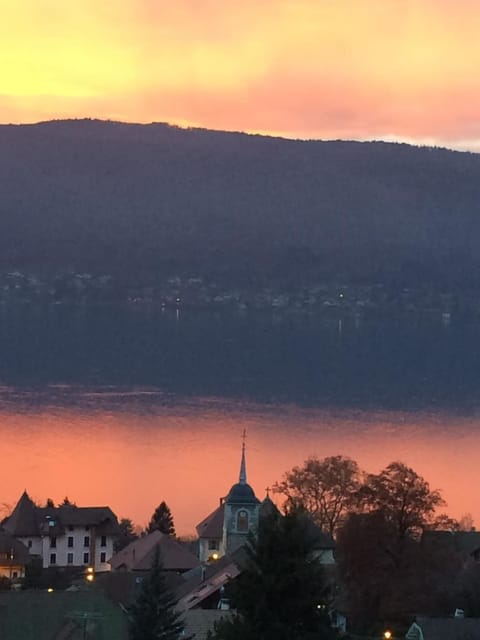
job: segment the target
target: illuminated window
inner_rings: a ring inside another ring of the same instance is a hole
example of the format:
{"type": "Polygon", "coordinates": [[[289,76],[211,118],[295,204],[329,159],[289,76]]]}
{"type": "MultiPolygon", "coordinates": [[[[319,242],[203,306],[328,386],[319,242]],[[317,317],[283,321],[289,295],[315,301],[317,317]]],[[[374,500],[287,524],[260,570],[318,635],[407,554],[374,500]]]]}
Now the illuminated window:
{"type": "Polygon", "coordinates": [[[240,510],[237,515],[237,531],[243,532],[248,531],[248,512],[244,510],[240,510]]]}

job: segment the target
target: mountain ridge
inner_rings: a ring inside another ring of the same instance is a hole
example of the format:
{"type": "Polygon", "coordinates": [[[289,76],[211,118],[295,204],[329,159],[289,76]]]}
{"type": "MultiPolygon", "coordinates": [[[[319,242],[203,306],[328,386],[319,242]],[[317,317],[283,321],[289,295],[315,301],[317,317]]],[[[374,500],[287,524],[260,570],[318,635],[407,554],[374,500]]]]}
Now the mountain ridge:
{"type": "Polygon", "coordinates": [[[417,279],[443,286],[476,282],[480,267],[480,154],[433,147],[416,147],[404,143],[302,140],[195,128],[183,128],[163,123],[140,124],[84,119],[47,121],[28,125],[0,125],[0,268],[51,269],[76,269],[117,274],[122,277],[147,278],[149,274],[182,272],[221,275],[227,277],[301,280],[306,277],[321,279],[393,280],[409,284],[417,279]]]}

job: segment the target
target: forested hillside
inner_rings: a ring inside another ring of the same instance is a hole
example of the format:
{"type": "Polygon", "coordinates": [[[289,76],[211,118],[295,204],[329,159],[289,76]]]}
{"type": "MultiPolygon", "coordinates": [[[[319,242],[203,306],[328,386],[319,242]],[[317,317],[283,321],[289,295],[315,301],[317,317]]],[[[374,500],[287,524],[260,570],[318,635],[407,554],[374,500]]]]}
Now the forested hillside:
{"type": "Polygon", "coordinates": [[[0,269],[56,270],[69,268],[141,279],[153,273],[183,273],[222,276],[234,279],[320,279],[424,281],[441,284],[475,283],[480,265],[480,155],[386,143],[299,141],[195,129],[187,130],[161,124],[139,125],[83,120],[50,122],[34,125],[0,126],[0,269]]]}

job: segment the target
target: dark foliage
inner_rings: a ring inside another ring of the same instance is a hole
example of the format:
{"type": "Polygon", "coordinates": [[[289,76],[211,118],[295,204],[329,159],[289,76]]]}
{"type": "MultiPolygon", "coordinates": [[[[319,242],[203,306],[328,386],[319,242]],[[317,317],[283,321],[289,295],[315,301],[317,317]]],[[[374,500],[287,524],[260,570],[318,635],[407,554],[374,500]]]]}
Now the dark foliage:
{"type": "Polygon", "coordinates": [[[131,519],[126,518],[122,518],[119,522],[119,526],[120,532],[119,536],[115,539],[114,544],[114,549],[115,553],[116,553],[138,538],[138,536],[135,532],[133,523],[131,519]]]}
{"type": "MultiPolygon", "coordinates": [[[[109,273],[128,279],[144,279],[153,272],[194,272],[247,281],[279,277],[296,282],[301,278],[383,280],[399,285],[423,282],[452,286],[478,282],[480,247],[480,157],[473,154],[387,143],[297,141],[200,130],[183,130],[162,124],[134,125],[93,121],[59,121],[30,126],[0,126],[0,184],[7,186],[0,193],[0,268],[72,269],[109,273]]],[[[57,283],[63,297],[69,295],[65,283],[57,283]]]]}
{"type": "Polygon", "coordinates": [[[153,514],[149,524],[146,530],[148,534],[156,530],[171,536],[175,538],[175,530],[173,517],[170,509],[164,500],[162,501],[153,514]]]}
{"type": "Polygon", "coordinates": [[[237,613],[233,618],[221,621],[216,627],[213,640],[325,640],[334,637],[327,611],[330,595],[323,569],[315,555],[315,545],[303,512],[293,510],[284,516],[274,511],[260,520],[257,539],[251,536],[247,548],[248,559],[242,573],[230,587],[229,594],[237,613]]]}
{"type": "Polygon", "coordinates": [[[174,611],[175,599],[173,595],[167,588],[159,551],[157,547],[152,567],[148,575],[144,577],[138,597],[135,603],[130,609],[130,640],[190,640],[183,633],[183,627],[180,614],[174,611]]]}

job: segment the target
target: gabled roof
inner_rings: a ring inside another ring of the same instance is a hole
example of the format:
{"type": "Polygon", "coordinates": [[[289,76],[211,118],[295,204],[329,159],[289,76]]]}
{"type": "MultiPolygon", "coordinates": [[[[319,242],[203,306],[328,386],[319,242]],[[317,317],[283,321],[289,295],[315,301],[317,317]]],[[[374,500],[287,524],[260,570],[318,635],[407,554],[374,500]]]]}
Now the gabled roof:
{"type": "Polygon", "coordinates": [[[230,557],[224,557],[222,564],[215,565],[215,572],[204,580],[199,581],[197,577],[188,581],[188,590],[186,584],[177,590],[177,597],[180,592],[185,593],[178,601],[176,605],[177,611],[186,611],[197,607],[206,599],[214,593],[218,591],[230,581],[240,575],[241,571],[236,562],[230,557]]]}
{"type": "Polygon", "coordinates": [[[225,504],[223,503],[196,526],[196,530],[199,538],[222,538],[223,534],[223,528],[225,504]]]}
{"type": "Polygon", "coordinates": [[[118,522],[116,516],[109,507],[78,507],[74,505],[62,505],[58,507],[38,507],[31,499],[25,491],[11,514],[3,523],[3,528],[16,537],[40,536],[50,532],[54,534],[60,533],[65,526],[95,526],[99,533],[115,535],[119,532],[118,522]],[[54,522],[54,527],[49,527],[49,521],[54,522]]]}
{"type": "Polygon", "coordinates": [[[131,543],[112,557],[110,563],[113,570],[125,569],[131,571],[148,571],[152,566],[157,546],[160,552],[162,564],[165,570],[172,571],[186,571],[200,565],[199,559],[190,552],[186,546],[160,531],[156,530],[149,534],[139,538],[131,543]]]}
{"type": "Polygon", "coordinates": [[[3,529],[16,537],[27,536],[36,536],[40,535],[36,511],[37,507],[28,495],[25,490],[11,514],[3,523],[3,529]]]}

